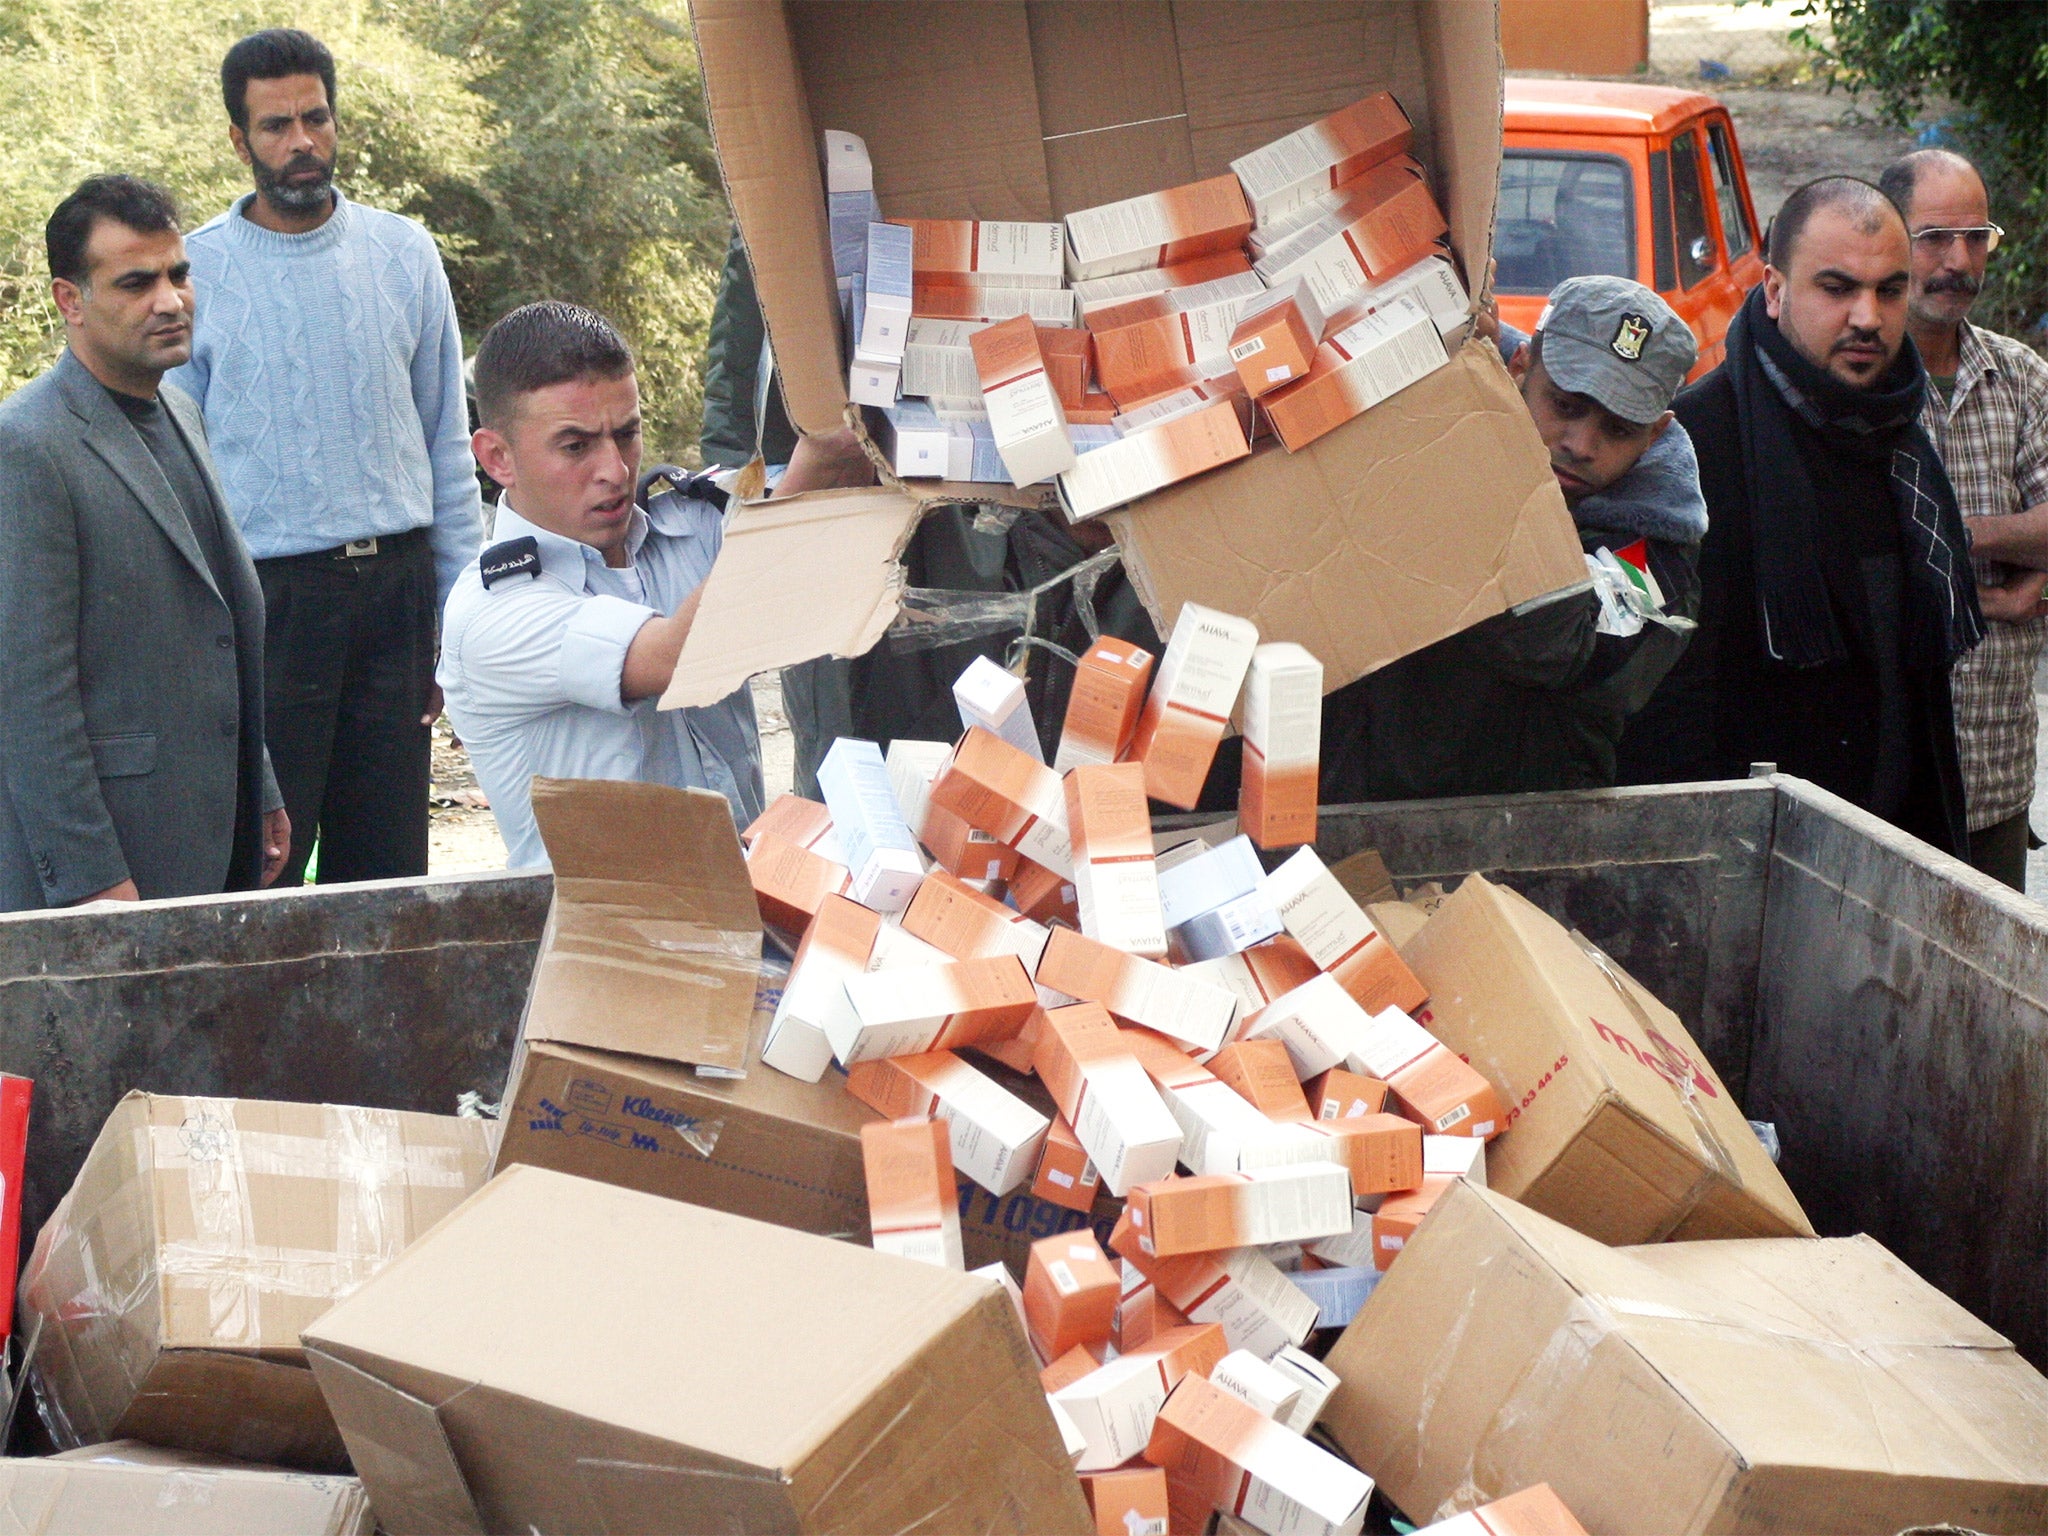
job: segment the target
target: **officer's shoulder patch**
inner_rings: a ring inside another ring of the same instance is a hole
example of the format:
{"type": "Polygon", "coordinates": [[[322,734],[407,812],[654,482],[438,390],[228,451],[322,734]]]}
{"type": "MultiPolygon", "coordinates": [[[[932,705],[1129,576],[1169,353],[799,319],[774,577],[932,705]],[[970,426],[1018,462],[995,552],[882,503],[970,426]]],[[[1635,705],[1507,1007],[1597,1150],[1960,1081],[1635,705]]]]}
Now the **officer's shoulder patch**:
{"type": "Polygon", "coordinates": [[[484,551],[478,560],[482,583],[486,590],[499,580],[522,575],[537,578],[541,573],[541,562],[537,538],[527,535],[497,544],[484,551]]]}

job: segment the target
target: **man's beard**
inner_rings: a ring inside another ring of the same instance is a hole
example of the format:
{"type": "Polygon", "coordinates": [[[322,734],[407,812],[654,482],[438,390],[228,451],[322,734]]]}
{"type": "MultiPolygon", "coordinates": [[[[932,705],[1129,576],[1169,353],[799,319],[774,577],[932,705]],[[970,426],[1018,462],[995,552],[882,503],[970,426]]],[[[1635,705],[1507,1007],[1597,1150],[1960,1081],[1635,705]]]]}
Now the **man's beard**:
{"type": "Polygon", "coordinates": [[[308,152],[293,157],[283,168],[274,170],[259,158],[252,157],[252,168],[259,192],[272,206],[284,211],[301,213],[317,211],[328,206],[332,197],[333,166],[308,152]],[[321,173],[315,181],[295,183],[288,182],[285,178],[304,171],[317,169],[321,173]]]}

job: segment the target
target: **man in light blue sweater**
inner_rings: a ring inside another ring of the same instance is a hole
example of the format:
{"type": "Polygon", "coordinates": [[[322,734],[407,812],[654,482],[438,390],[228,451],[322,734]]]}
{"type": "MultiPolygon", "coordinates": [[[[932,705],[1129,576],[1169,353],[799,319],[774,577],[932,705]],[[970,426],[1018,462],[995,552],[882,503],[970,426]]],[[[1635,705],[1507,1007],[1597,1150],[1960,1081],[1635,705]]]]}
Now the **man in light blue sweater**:
{"type": "Polygon", "coordinates": [[[256,189],[188,238],[198,309],[191,361],[168,378],[199,401],[230,509],[256,559],[268,615],[266,726],[272,760],[297,836],[281,884],[299,884],[317,836],[321,882],[417,876],[426,873],[431,724],[442,704],[433,678],[440,607],[480,543],[480,497],[471,459],[461,343],[451,292],[431,235],[414,220],[347,201],[333,185],[337,137],[334,61],[325,46],[305,33],[277,28],[238,41],[221,65],[231,142],[252,173],[256,189]]]}

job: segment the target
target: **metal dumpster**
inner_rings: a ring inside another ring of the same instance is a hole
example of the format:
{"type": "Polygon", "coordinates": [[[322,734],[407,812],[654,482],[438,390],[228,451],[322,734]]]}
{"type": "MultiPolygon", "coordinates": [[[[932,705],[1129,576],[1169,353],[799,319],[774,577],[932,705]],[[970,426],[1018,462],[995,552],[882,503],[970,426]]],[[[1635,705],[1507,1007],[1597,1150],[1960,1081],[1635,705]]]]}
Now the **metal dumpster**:
{"type": "MultiPolygon", "coordinates": [[[[2048,1368],[2048,911],[1804,782],[1784,776],[1718,784],[1325,809],[1319,847],[1328,860],[1376,847],[1403,886],[1481,871],[1510,883],[1611,953],[1686,1020],[1754,1118],[1777,1122],[1786,1175],[1822,1233],[1868,1232],[2048,1368]]],[[[465,1088],[498,1096],[550,892],[546,876],[496,874],[166,902],[135,908],[0,916],[0,1067],[38,1080],[23,1228],[31,1236],[65,1191],[109,1108],[125,1090],[301,1099],[448,1112],[465,1088]]]]}

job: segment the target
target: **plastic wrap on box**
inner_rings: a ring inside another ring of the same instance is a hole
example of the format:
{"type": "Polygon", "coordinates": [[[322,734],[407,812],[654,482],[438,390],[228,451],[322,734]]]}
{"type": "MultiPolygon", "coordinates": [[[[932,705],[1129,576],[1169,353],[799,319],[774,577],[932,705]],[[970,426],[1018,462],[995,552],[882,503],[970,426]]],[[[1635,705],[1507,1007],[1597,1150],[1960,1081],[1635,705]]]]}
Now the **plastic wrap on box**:
{"type": "Polygon", "coordinates": [[[489,1154],[485,1122],[375,1109],[132,1093],[111,1114],[71,1189],[43,1229],[21,1280],[22,1320],[43,1329],[30,1375],[39,1412],[56,1444],[68,1449],[129,1436],[172,1447],[315,1468],[339,1466],[341,1446],[299,1349],[299,1331],[393,1260],[407,1244],[481,1185],[489,1154]]]}

